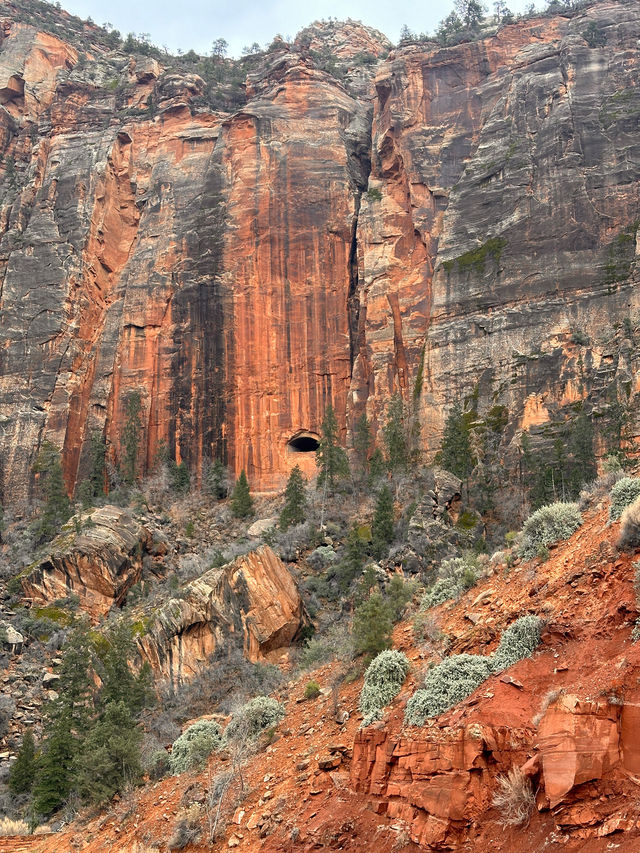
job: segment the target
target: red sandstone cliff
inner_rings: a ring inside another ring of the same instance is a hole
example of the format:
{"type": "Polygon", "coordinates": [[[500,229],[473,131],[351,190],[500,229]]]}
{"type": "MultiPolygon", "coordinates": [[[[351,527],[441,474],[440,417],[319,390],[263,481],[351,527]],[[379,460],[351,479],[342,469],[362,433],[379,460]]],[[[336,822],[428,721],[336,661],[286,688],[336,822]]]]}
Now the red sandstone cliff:
{"type": "Polygon", "coordinates": [[[202,78],[141,56],[129,58],[96,40],[86,52],[17,19],[16,9],[5,1],[0,56],[0,115],[3,176],[0,186],[0,451],[3,501],[20,501],[31,492],[30,467],[44,437],[62,446],[69,488],[85,473],[88,436],[96,429],[105,433],[112,458],[118,458],[127,394],[142,393],[145,467],[162,443],[197,474],[204,458],[225,457],[236,472],[245,467],[255,488],[278,488],[295,461],[312,474],[313,454],[296,453],[287,442],[301,431],[316,436],[328,401],[336,407],[343,439],[364,407],[379,427],[388,396],[397,388],[416,406],[425,453],[436,450],[447,410],[460,396],[476,391],[480,417],[493,405],[505,405],[509,418],[504,447],[526,426],[559,419],[587,394],[603,420],[614,404],[628,406],[635,396],[637,351],[632,335],[613,331],[633,326],[638,305],[634,268],[639,169],[637,137],[640,14],[636,3],[602,3],[577,14],[532,20],[503,28],[485,40],[446,49],[410,46],[381,59],[389,44],[360,24],[332,25],[325,44],[346,64],[345,84],[320,68],[314,50],[323,45],[323,27],[315,24],[290,48],[283,44],[256,62],[246,82],[246,103],[231,113],[207,107],[202,78]],[[375,83],[349,57],[375,52],[379,43],[375,83]],[[605,36],[605,46],[590,48],[582,35],[591,20],[605,36]]]}

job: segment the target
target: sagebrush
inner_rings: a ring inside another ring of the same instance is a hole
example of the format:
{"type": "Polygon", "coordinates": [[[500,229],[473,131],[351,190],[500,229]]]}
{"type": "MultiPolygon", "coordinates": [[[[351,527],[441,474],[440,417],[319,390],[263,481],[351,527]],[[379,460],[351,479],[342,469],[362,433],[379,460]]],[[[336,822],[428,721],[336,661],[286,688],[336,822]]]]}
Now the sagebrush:
{"type": "Polygon", "coordinates": [[[384,650],[375,657],[369,665],[365,673],[364,682],[360,697],[359,706],[365,718],[362,725],[367,725],[373,718],[377,718],[380,711],[393,700],[400,690],[410,667],[409,660],[405,654],[396,650],[384,650]]]}
{"type": "Polygon", "coordinates": [[[172,772],[177,775],[191,769],[202,767],[210,754],[222,747],[222,732],[218,723],[214,721],[201,720],[191,726],[173,743],[172,750],[169,760],[169,765],[172,772]]]}
{"type": "Polygon", "coordinates": [[[509,667],[524,658],[530,657],[539,644],[543,621],[536,615],[529,614],[519,618],[503,632],[498,648],[492,657],[494,671],[500,671],[509,667]]]}
{"type": "Polygon", "coordinates": [[[613,521],[618,520],[621,516],[626,507],[633,503],[640,495],[640,478],[628,477],[623,477],[614,484],[609,494],[610,500],[609,518],[613,521]]]}
{"type": "Polygon", "coordinates": [[[568,539],[582,524],[582,517],[577,503],[557,502],[543,506],[531,515],[524,524],[519,549],[519,554],[523,559],[528,560],[536,556],[541,546],[546,547],[559,541],[568,539]]]}
{"type": "Polygon", "coordinates": [[[492,664],[490,657],[466,654],[461,654],[448,657],[427,672],[423,689],[418,690],[408,701],[405,713],[405,721],[408,725],[421,726],[428,719],[442,713],[467,697],[493,673],[492,664]]]}

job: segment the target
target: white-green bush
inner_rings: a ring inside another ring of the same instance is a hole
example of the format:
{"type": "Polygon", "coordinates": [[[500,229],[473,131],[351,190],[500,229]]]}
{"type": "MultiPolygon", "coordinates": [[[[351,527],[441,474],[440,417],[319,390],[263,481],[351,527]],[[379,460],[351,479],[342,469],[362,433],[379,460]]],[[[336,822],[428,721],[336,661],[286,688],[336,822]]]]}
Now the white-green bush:
{"type": "Polygon", "coordinates": [[[520,556],[527,560],[533,558],[542,546],[547,546],[568,538],[582,525],[582,517],[577,503],[570,503],[558,502],[553,504],[543,506],[532,514],[526,521],[523,527],[519,551],[520,556]]]}
{"type": "Polygon", "coordinates": [[[453,578],[438,578],[435,582],[424,594],[420,603],[420,609],[425,610],[438,605],[446,601],[458,598],[461,594],[463,590],[459,583],[453,578]]]}
{"type": "Polygon", "coordinates": [[[255,738],[264,730],[275,726],[285,715],[284,706],[271,697],[260,696],[252,699],[244,705],[234,714],[225,731],[225,738],[229,740],[239,737],[255,738]]]}
{"type": "Polygon", "coordinates": [[[421,610],[428,609],[448,600],[457,598],[466,590],[475,585],[478,577],[476,567],[472,560],[465,556],[443,560],[438,569],[436,581],[423,595],[420,605],[421,610]]]}
{"type": "Polygon", "coordinates": [[[427,718],[434,717],[450,708],[467,697],[492,674],[491,658],[477,655],[459,654],[447,658],[427,672],[424,683],[424,688],[417,691],[408,701],[405,713],[405,723],[409,725],[422,726],[427,718]]]}
{"type": "Polygon", "coordinates": [[[375,657],[369,665],[365,673],[364,682],[360,697],[359,708],[365,716],[364,726],[381,716],[381,709],[390,703],[400,690],[410,667],[409,661],[405,654],[396,650],[384,650],[375,657]]]}
{"type": "Polygon", "coordinates": [[[221,729],[217,722],[213,721],[201,720],[191,726],[173,742],[171,755],[169,757],[169,765],[172,773],[176,775],[193,768],[202,767],[208,756],[222,746],[222,738],[221,729]]]}
{"type": "Polygon", "coordinates": [[[538,616],[528,614],[518,619],[503,632],[498,648],[492,657],[493,669],[497,672],[505,669],[522,659],[531,656],[539,644],[540,640],[542,621],[538,616]]]}
{"type": "Polygon", "coordinates": [[[624,477],[612,486],[610,493],[610,505],[609,516],[612,521],[618,520],[626,507],[633,503],[640,494],[640,478],[624,477]]]}

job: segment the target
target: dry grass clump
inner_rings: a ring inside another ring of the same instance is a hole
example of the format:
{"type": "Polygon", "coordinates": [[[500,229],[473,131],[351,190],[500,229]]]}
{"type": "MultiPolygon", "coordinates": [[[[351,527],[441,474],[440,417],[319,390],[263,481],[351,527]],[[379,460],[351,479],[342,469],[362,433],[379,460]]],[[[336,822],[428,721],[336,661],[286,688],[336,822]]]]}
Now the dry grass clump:
{"type": "Polygon", "coordinates": [[[498,789],[493,796],[493,804],[501,813],[501,821],[503,825],[519,826],[528,823],[535,808],[535,794],[530,779],[526,778],[519,767],[512,767],[506,775],[497,776],[498,789]]]}
{"type": "Polygon", "coordinates": [[[559,688],[553,688],[546,693],[543,699],[540,710],[533,716],[532,721],[533,725],[537,727],[541,721],[550,705],[554,703],[564,692],[564,690],[559,688]]]}
{"type": "Polygon", "coordinates": [[[633,550],[640,545],[640,496],[624,510],[621,517],[619,536],[617,545],[620,549],[633,550]]]}
{"type": "Polygon", "coordinates": [[[29,834],[29,828],[26,822],[22,820],[13,820],[7,817],[2,817],[0,820],[0,837],[5,836],[25,835],[29,834]]]}

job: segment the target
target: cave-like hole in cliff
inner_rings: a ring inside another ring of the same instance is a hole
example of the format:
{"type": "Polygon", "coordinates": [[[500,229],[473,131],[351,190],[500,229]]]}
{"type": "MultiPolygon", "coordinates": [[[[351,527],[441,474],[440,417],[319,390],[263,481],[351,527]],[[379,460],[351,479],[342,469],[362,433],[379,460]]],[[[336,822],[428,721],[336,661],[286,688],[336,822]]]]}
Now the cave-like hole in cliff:
{"type": "Polygon", "coordinates": [[[319,446],[319,439],[317,435],[306,431],[302,431],[293,436],[288,442],[287,445],[290,450],[297,453],[306,453],[315,452],[319,446]]]}

